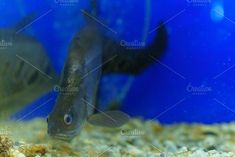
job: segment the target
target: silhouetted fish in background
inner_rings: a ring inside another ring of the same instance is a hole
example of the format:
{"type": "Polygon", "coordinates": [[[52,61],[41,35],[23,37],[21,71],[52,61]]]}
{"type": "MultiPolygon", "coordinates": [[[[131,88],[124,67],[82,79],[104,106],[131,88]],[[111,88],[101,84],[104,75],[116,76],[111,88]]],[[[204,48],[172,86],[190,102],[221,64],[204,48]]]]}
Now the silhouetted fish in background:
{"type": "Polygon", "coordinates": [[[1,118],[4,118],[15,112],[21,108],[28,103],[32,101],[44,92],[45,92],[52,88],[53,84],[51,80],[54,75],[55,75],[48,59],[45,51],[42,45],[33,37],[25,33],[21,32],[24,27],[35,18],[35,14],[32,13],[24,18],[13,27],[9,28],[0,28],[0,110],[1,118]],[[47,73],[50,73],[51,78],[47,78],[47,73]]]}
{"type": "Polygon", "coordinates": [[[128,121],[129,117],[124,113],[120,111],[112,111],[102,112],[94,114],[96,108],[99,112],[97,105],[97,98],[99,85],[101,74],[116,73],[126,73],[134,75],[140,74],[145,69],[155,61],[150,57],[158,58],[161,56],[167,45],[167,31],[162,23],[152,44],[144,48],[136,50],[130,49],[102,35],[98,30],[98,27],[92,22],[88,23],[74,38],[69,50],[69,55],[65,64],[61,80],[60,88],[63,90],[60,92],[53,110],[49,115],[48,120],[48,133],[54,137],[65,140],[70,140],[80,133],[82,127],[86,121],[94,125],[109,127],[120,127],[128,121]]]}

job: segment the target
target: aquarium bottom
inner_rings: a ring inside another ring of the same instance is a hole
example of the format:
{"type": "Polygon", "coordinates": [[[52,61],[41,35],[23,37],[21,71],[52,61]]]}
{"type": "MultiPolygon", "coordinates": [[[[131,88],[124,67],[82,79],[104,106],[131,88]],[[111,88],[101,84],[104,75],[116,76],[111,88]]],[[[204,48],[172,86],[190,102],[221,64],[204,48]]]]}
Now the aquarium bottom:
{"type": "Polygon", "coordinates": [[[127,124],[121,128],[117,129],[110,129],[92,126],[87,124],[84,128],[81,134],[69,143],[51,139],[47,134],[47,128],[45,120],[39,119],[28,122],[22,122],[18,123],[14,122],[0,122],[1,129],[0,142],[0,157],[80,157],[78,156],[85,157],[134,157],[182,157],[235,157],[235,123],[212,125],[204,125],[196,124],[190,125],[186,124],[170,125],[160,125],[159,123],[150,121],[143,121],[139,119],[133,119],[127,124]]]}

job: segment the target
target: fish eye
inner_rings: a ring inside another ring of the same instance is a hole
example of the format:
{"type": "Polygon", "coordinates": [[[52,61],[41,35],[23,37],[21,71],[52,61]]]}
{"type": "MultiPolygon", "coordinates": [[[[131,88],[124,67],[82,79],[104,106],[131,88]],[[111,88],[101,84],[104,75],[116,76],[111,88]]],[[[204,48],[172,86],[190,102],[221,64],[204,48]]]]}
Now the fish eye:
{"type": "Polygon", "coordinates": [[[68,114],[65,114],[64,117],[64,122],[66,125],[70,125],[72,122],[72,116],[68,114]]]}

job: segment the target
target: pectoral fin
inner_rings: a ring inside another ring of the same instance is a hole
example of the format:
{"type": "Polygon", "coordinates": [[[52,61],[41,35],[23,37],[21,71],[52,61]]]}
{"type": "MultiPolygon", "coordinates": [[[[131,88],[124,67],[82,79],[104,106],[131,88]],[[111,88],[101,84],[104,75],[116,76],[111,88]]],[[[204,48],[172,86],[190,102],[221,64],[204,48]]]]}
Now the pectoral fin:
{"type": "Polygon", "coordinates": [[[88,122],[93,125],[98,126],[113,128],[117,128],[120,127],[128,122],[130,118],[127,114],[120,111],[109,111],[105,112],[99,113],[93,115],[88,118],[88,122]]]}

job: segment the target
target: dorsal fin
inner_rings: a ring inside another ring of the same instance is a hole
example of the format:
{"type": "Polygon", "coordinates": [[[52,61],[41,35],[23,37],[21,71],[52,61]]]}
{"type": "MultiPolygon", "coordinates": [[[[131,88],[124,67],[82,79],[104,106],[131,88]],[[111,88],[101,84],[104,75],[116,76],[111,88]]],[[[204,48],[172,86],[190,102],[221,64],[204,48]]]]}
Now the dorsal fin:
{"type": "Polygon", "coordinates": [[[17,31],[15,32],[19,32],[25,27],[31,23],[36,19],[36,14],[37,13],[33,12],[29,14],[24,17],[18,22],[15,24],[14,29],[15,30],[17,31]]]}
{"type": "Polygon", "coordinates": [[[164,24],[160,23],[159,27],[156,33],[156,35],[151,45],[144,48],[140,45],[141,49],[137,49],[136,47],[133,48],[127,45],[123,45],[110,39],[104,39],[103,60],[104,62],[110,60],[108,59],[113,58],[113,59],[103,65],[103,73],[115,73],[113,72],[120,73],[125,73],[129,74],[136,75],[140,73],[146,68],[150,65],[154,63],[154,60],[150,57],[158,58],[163,55],[163,54],[167,47],[168,34],[164,24]]]}

